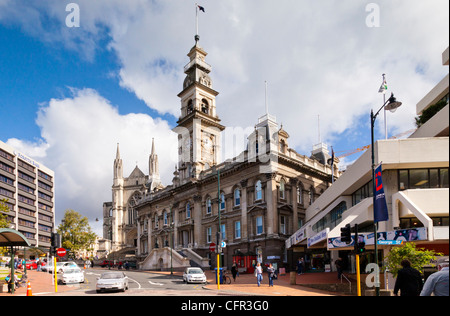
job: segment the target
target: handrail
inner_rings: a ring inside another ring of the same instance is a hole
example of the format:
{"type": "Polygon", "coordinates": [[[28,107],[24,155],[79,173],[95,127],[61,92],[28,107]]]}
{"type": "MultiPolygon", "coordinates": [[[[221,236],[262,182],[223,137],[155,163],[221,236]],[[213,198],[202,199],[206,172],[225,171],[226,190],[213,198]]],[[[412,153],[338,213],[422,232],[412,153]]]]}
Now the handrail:
{"type": "Polygon", "coordinates": [[[351,282],[342,272],[341,276],[340,281],[341,279],[341,285],[342,283],[342,278],[344,277],[347,281],[349,283],[350,293],[352,288],[351,286],[351,282]]]}

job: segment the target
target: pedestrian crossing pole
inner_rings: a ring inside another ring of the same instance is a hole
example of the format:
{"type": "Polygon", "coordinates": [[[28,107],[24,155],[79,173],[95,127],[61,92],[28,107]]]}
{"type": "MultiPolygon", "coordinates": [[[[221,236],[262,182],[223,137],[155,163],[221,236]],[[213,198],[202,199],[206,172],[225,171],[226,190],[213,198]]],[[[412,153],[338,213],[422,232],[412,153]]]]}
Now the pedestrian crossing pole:
{"type": "Polygon", "coordinates": [[[57,271],[56,267],[57,265],[56,256],[52,257],[54,258],[53,261],[54,267],[53,271],[54,269],[54,278],[55,290],[55,294],[57,291],[57,271]]]}
{"type": "Polygon", "coordinates": [[[218,181],[218,226],[217,241],[216,245],[217,261],[217,273],[216,277],[217,281],[217,289],[220,290],[220,254],[219,247],[221,236],[220,237],[221,231],[221,215],[220,208],[221,204],[220,187],[220,170],[217,171],[218,181]]]}
{"type": "Polygon", "coordinates": [[[356,266],[357,286],[357,296],[361,296],[361,292],[360,273],[360,260],[358,252],[358,245],[359,239],[358,228],[358,224],[355,224],[355,231],[354,246],[356,261],[356,266]]]}

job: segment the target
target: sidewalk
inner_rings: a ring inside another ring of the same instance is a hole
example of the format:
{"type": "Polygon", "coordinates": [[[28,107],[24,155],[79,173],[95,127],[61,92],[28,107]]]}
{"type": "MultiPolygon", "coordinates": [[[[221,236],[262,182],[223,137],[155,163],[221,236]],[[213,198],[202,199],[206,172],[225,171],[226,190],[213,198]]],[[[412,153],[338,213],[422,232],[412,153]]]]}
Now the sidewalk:
{"type": "MultiPolygon", "coordinates": [[[[33,270],[27,271],[28,281],[30,281],[31,291],[32,291],[32,295],[36,295],[50,293],[55,293],[55,288],[54,283],[51,282],[53,277],[50,273],[33,270]]],[[[16,288],[14,294],[8,293],[0,293],[0,297],[5,296],[27,296],[27,284],[25,283],[18,288],[16,288]]],[[[66,286],[57,286],[58,292],[68,291],[73,289],[66,286]]]]}
{"type": "MultiPolygon", "coordinates": [[[[263,273],[263,280],[260,287],[257,286],[256,277],[252,274],[241,274],[236,277],[236,281],[233,281],[231,273],[227,272],[227,276],[231,277],[231,284],[220,284],[220,290],[238,292],[244,294],[256,295],[283,296],[341,296],[342,294],[314,289],[303,286],[301,284],[333,284],[339,282],[337,276],[337,272],[325,273],[308,273],[300,275],[296,275],[296,285],[290,285],[290,274],[279,275],[277,280],[274,280],[274,286],[270,288],[268,284],[269,282],[267,273],[263,273]]],[[[208,284],[204,288],[217,290],[217,288],[215,271],[205,271],[208,280],[208,284]]]]}
{"type": "MultiPolygon", "coordinates": [[[[274,287],[269,287],[267,273],[264,274],[264,278],[260,287],[257,286],[256,279],[253,274],[240,274],[234,283],[233,279],[231,284],[220,284],[220,291],[231,293],[238,295],[275,296],[338,296],[343,295],[338,293],[323,291],[302,286],[302,284],[331,284],[339,282],[335,271],[330,273],[309,273],[300,275],[296,275],[296,285],[290,285],[290,277],[289,273],[279,276],[278,280],[274,280],[274,287]]],[[[55,287],[52,281],[52,275],[46,272],[39,272],[34,270],[27,272],[31,287],[32,295],[39,295],[55,293],[55,287]]],[[[209,290],[217,290],[216,276],[213,270],[204,270],[207,277],[208,284],[204,285],[203,288],[209,290]]],[[[27,292],[27,285],[22,283],[22,286],[16,289],[14,294],[8,293],[0,293],[0,297],[5,296],[26,296],[27,292]]],[[[58,293],[73,290],[73,288],[65,286],[58,286],[58,293]]],[[[141,271],[145,272],[161,274],[167,275],[171,272],[147,271],[141,271]]],[[[183,272],[174,272],[175,276],[181,277],[183,272]]],[[[231,277],[231,272],[226,275],[231,277]]]]}

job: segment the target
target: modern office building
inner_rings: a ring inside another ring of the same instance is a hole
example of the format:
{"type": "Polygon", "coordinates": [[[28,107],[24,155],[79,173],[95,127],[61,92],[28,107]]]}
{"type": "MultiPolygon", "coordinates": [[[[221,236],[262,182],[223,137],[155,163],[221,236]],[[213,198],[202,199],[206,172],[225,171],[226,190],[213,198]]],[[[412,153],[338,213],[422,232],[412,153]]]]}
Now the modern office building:
{"type": "Polygon", "coordinates": [[[9,210],[6,214],[8,219],[11,223],[11,227],[24,235],[33,247],[38,247],[44,251],[47,251],[51,244],[51,233],[54,229],[55,225],[55,201],[54,172],[40,163],[30,158],[0,140],[0,200],[4,200],[9,210]]]}
{"type": "MultiPolygon", "coordinates": [[[[408,139],[392,139],[375,141],[374,150],[374,166],[382,165],[382,182],[387,203],[389,219],[379,223],[377,238],[380,263],[394,245],[388,245],[404,241],[413,241],[421,248],[431,249],[449,255],[449,110],[449,75],[447,74],[432,90],[417,103],[416,110],[419,124],[417,129],[408,139]]],[[[352,165],[343,173],[341,177],[316,200],[306,211],[306,219],[304,225],[286,241],[286,246],[293,254],[294,263],[300,256],[306,259],[308,269],[323,270],[335,269],[334,262],[339,256],[348,263],[349,269],[355,271],[355,257],[352,253],[354,240],[348,245],[340,240],[341,228],[348,224],[352,227],[357,223],[359,232],[366,243],[366,252],[361,259],[363,270],[366,263],[374,262],[374,229],[371,149],[369,149],[352,165]]],[[[443,65],[449,66],[449,48],[443,52],[443,65]]]]}

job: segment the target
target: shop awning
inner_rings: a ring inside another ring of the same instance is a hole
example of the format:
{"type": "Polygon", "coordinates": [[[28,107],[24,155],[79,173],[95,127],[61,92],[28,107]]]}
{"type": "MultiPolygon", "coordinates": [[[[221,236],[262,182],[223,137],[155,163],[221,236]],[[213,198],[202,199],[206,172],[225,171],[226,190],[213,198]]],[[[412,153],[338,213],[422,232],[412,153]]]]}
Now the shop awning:
{"type": "Polygon", "coordinates": [[[0,247],[17,246],[30,246],[29,242],[25,236],[19,232],[13,229],[4,228],[0,228],[0,247]]]}

